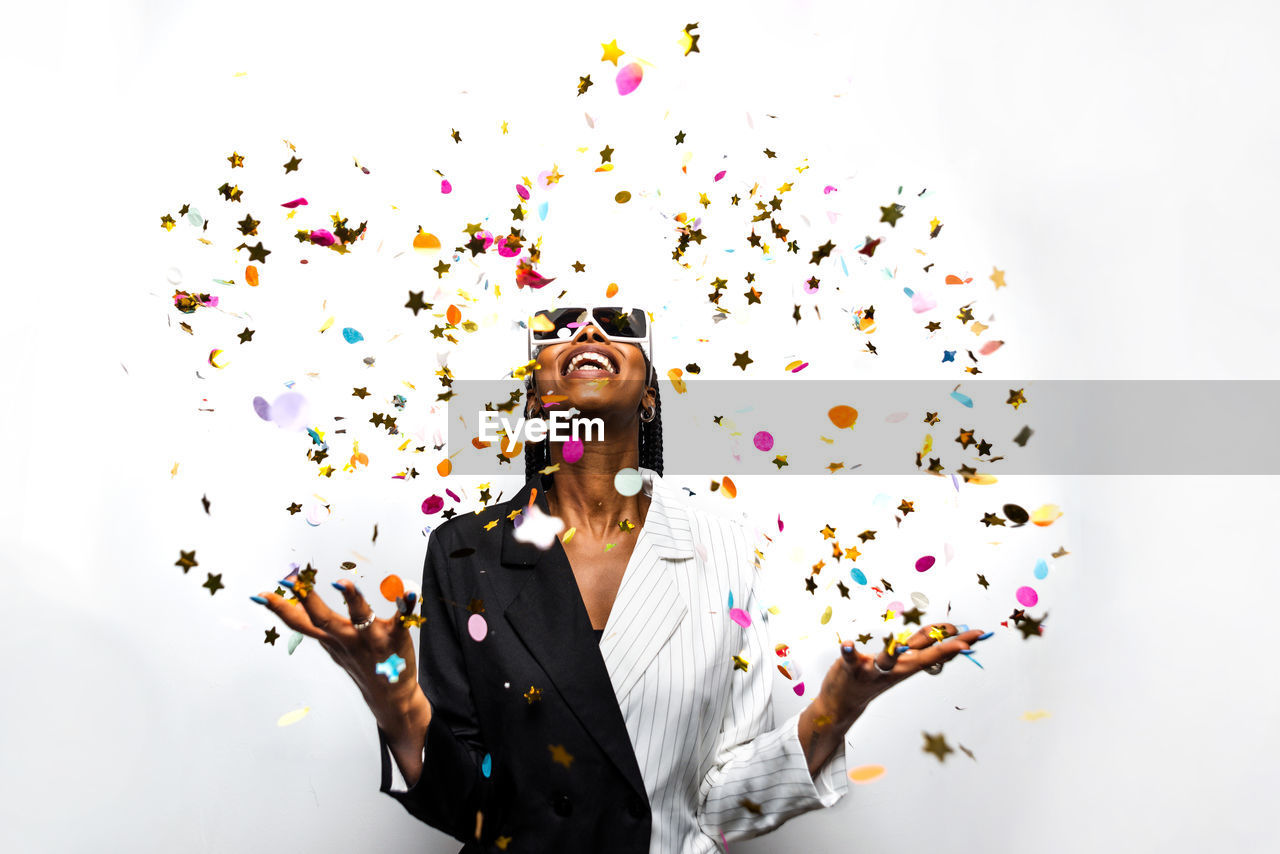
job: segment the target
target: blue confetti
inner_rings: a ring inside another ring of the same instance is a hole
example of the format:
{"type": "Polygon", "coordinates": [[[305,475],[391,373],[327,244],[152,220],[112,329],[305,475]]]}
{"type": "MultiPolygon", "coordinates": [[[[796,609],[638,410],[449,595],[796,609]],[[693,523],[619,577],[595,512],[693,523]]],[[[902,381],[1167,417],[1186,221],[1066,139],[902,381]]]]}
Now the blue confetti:
{"type": "Polygon", "coordinates": [[[491,776],[492,762],[491,754],[486,753],[482,761],[481,769],[485,778],[489,778],[491,776]]]}
{"type": "Polygon", "coordinates": [[[731,590],[728,599],[728,608],[731,609],[733,608],[733,595],[731,590]]]}
{"type": "Polygon", "coordinates": [[[543,201],[538,208],[538,212],[540,220],[545,220],[548,210],[548,202],[543,201]]]}
{"type": "Polygon", "coordinates": [[[866,586],[867,582],[867,579],[864,573],[860,569],[853,567],[850,571],[851,577],[857,584],[866,586]]]}
{"type": "Polygon", "coordinates": [[[839,256],[841,267],[843,272],[846,277],[848,276],[848,272],[844,257],[843,256],[839,256]]]}
{"type": "Polygon", "coordinates": [[[904,287],[903,290],[906,296],[910,297],[914,296],[914,290],[908,287],[904,287]]]}
{"type": "Polygon", "coordinates": [[[1048,567],[1046,561],[1043,559],[1039,559],[1035,565],[1034,574],[1035,578],[1042,580],[1046,578],[1048,574],[1048,567]]]}
{"type": "Polygon", "coordinates": [[[364,336],[357,330],[351,327],[345,327],[343,330],[343,338],[349,343],[353,344],[358,342],[364,340],[364,336]]]}
{"type": "Polygon", "coordinates": [[[973,400],[966,395],[957,391],[954,391],[949,395],[966,407],[971,408],[973,407],[973,400]]]}
{"type": "Polygon", "coordinates": [[[406,660],[395,653],[394,653],[384,661],[379,663],[375,667],[375,672],[382,675],[385,675],[389,682],[398,682],[399,677],[406,667],[406,660]]]}

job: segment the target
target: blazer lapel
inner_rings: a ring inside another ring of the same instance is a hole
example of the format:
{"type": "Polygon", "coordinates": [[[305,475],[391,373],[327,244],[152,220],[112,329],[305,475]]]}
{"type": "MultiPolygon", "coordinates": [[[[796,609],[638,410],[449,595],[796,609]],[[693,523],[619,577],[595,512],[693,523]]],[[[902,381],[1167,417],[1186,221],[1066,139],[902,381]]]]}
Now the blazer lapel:
{"type": "MultiPolygon", "coordinates": [[[[504,611],[506,620],[543,669],[580,723],[641,797],[647,797],[647,791],[605,661],[593,642],[590,620],[566,555],[558,540],[545,552],[515,539],[512,521],[502,518],[502,563],[528,575],[524,582],[516,581],[519,590],[504,611]]],[[[527,507],[531,488],[538,488],[536,501],[544,513],[547,509],[541,475],[535,475],[516,496],[515,507],[527,507]]]]}
{"type": "Polygon", "coordinates": [[[607,623],[600,649],[618,700],[623,701],[645,673],[648,666],[688,614],[688,605],[681,594],[676,573],[688,565],[680,562],[694,557],[693,541],[687,515],[678,505],[667,503],[661,488],[654,488],[653,471],[642,469],[651,502],[635,548],[635,556],[624,575],[607,623]]]}

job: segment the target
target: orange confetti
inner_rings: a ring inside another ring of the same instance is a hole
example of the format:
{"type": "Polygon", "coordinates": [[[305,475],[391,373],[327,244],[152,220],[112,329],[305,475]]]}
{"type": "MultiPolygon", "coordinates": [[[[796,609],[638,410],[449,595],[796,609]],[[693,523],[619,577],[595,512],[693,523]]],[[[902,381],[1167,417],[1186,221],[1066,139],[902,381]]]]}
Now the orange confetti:
{"type": "Polygon", "coordinates": [[[259,285],[259,273],[257,267],[254,265],[248,265],[246,269],[246,280],[249,286],[256,287],[259,285]]]}
{"type": "Polygon", "coordinates": [[[884,766],[880,765],[863,765],[850,770],[848,774],[850,780],[855,783],[862,784],[873,782],[881,777],[885,772],[884,766]]]}
{"type": "Polygon", "coordinates": [[[1063,515],[1062,511],[1057,505],[1051,504],[1044,504],[1031,513],[1031,521],[1036,525],[1042,527],[1050,526],[1055,521],[1063,515]]]}
{"type": "Polygon", "coordinates": [[[451,473],[452,468],[451,459],[445,458],[437,465],[436,469],[439,476],[446,477],[451,473]]]}
{"type": "Polygon", "coordinates": [[[619,289],[616,283],[610,283],[606,289],[606,297],[609,298],[615,297],[619,290],[619,289]]]}
{"type": "Polygon", "coordinates": [[[962,278],[953,274],[948,274],[945,280],[947,285],[952,285],[967,284],[973,282],[972,277],[966,278],[962,278]]]}
{"type": "Polygon", "coordinates": [[[736,486],[730,478],[725,476],[721,485],[721,491],[729,498],[735,498],[737,493],[736,490],[736,486]]]}
{"type": "Polygon", "coordinates": [[[402,580],[396,574],[391,574],[382,580],[379,589],[384,598],[392,602],[404,594],[404,586],[402,580]]]}
{"type": "Polygon", "coordinates": [[[520,455],[522,451],[523,443],[518,441],[513,442],[509,436],[503,436],[500,443],[500,449],[503,456],[512,459],[520,455]]]}
{"type": "Polygon", "coordinates": [[[446,319],[450,324],[457,325],[461,320],[461,310],[455,305],[449,305],[446,311],[446,319]]]}
{"type": "Polygon", "coordinates": [[[845,405],[838,405],[829,409],[828,416],[832,423],[838,428],[843,429],[852,427],[856,422],[858,415],[857,410],[852,407],[845,405]]]}
{"type": "Polygon", "coordinates": [[[475,448],[482,450],[491,446],[490,442],[482,440],[478,437],[474,437],[471,442],[475,448]]]}
{"type": "Polygon", "coordinates": [[[440,250],[441,246],[440,241],[435,235],[425,232],[420,229],[413,239],[413,249],[425,252],[440,250]]]}

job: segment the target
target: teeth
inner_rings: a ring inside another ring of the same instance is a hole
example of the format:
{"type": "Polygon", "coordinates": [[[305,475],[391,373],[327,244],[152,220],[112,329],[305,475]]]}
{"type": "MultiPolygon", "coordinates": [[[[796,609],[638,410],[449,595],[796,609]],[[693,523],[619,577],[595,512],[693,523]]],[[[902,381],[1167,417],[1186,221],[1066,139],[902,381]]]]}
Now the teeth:
{"type": "Polygon", "coordinates": [[[566,373],[573,371],[585,366],[607,371],[611,373],[617,372],[611,360],[602,354],[587,352],[579,354],[572,358],[566,369],[566,373]]]}

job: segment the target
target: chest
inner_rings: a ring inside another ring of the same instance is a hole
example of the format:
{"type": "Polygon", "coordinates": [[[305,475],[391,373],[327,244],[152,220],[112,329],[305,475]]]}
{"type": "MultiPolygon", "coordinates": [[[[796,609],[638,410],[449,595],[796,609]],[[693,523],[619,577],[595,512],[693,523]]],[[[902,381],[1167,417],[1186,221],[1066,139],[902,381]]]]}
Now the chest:
{"type": "Polygon", "coordinates": [[[635,532],[611,539],[612,547],[602,540],[576,536],[562,546],[568,559],[593,628],[600,629],[605,627],[615,602],[624,576],[636,545],[635,532]]]}

